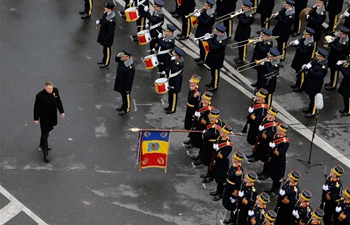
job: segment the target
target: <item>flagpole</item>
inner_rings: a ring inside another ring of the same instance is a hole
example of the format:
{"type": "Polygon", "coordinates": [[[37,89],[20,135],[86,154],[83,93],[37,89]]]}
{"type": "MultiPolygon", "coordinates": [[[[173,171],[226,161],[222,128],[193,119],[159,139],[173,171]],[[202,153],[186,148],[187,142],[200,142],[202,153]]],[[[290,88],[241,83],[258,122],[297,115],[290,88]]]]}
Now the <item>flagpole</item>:
{"type": "MultiPolygon", "coordinates": [[[[133,132],[145,131],[162,132],[188,132],[197,133],[201,133],[204,131],[198,130],[192,130],[176,129],[147,129],[133,128],[128,129],[133,132]]],[[[235,132],[231,132],[231,135],[236,136],[243,136],[243,133],[239,132],[233,133],[235,132]]]]}

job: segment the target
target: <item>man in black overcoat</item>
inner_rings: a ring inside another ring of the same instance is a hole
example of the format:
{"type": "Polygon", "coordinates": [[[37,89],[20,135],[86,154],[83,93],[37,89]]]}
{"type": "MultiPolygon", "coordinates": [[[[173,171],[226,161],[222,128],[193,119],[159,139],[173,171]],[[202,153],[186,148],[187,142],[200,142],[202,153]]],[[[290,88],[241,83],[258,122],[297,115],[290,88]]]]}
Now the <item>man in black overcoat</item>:
{"type": "Polygon", "coordinates": [[[324,5],[324,0],[316,0],[316,4],[312,7],[313,11],[313,13],[309,15],[306,15],[306,18],[308,21],[307,27],[313,28],[315,32],[314,36],[314,40],[317,42],[320,40],[323,28],[322,25],[326,18],[325,6],[324,5]]]}
{"type": "Polygon", "coordinates": [[[171,51],[172,51],[175,45],[175,38],[173,34],[176,29],[173,25],[167,23],[167,27],[164,32],[164,36],[162,33],[158,34],[158,45],[154,48],[151,50],[157,54],[157,58],[159,62],[159,72],[163,72],[164,70],[170,66],[171,57],[172,57],[171,51]]]}
{"type": "Polygon", "coordinates": [[[111,57],[111,47],[113,43],[116,23],[115,12],[113,11],[115,7],[114,3],[112,2],[107,2],[109,3],[105,3],[104,8],[105,12],[100,20],[96,20],[96,24],[99,25],[99,32],[97,40],[98,44],[99,42],[103,47],[103,57],[102,61],[97,63],[98,64],[100,68],[105,68],[109,66],[111,57]]]}
{"type": "Polygon", "coordinates": [[[122,115],[126,114],[130,112],[131,100],[130,95],[134,78],[135,72],[135,67],[133,62],[133,58],[131,56],[131,52],[126,50],[122,50],[122,53],[117,54],[115,58],[115,60],[118,64],[116,77],[114,86],[114,90],[120,93],[122,97],[122,107],[115,109],[120,112],[117,114],[122,115]]]}
{"type": "Polygon", "coordinates": [[[80,13],[82,19],[84,19],[90,17],[92,12],[93,4],[93,0],[84,0],[84,10],[79,12],[79,15],[80,13]]]}
{"type": "Polygon", "coordinates": [[[269,24],[269,19],[272,14],[275,5],[275,1],[273,0],[260,0],[260,2],[257,8],[256,12],[260,14],[261,14],[260,20],[261,26],[261,28],[264,28],[269,29],[270,23],[269,24]]]}
{"type": "Polygon", "coordinates": [[[300,13],[303,9],[307,7],[308,0],[294,0],[295,2],[295,6],[294,4],[295,9],[295,13],[294,22],[293,30],[291,36],[294,37],[298,36],[300,35],[301,25],[302,27],[302,22],[299,18],[300,13]]]}
{"type": "Polygon", "coordinates": [[[342,95],[344,104],[344,108],[338,111],[341,113],[341,116],[350,116],[350,75],[350,71],[349,62],[345,63],[344,64],[341,60],[338,64],[340,68],[340,70],[344,77],[343,78],[339,87],[338,92],[342,95]]]}
{"type": "Polygon", "coordinates": [[[336,27],[334,26],[337,21],[338,23],[339,16],[338,18],[338,14],[342,12],[342,9],[344,0],[327,0],[327,4],[326,11],[328,11],[329,24],[328,22],[329,27],[327,29],[326,33],[327,35],[331,35],[334,31],[335,32],[336,27]]]}
{"type": "Polygon", "coordinates": [[[193,12],[194,12],[195,6],[195,0],[182,0],[182,4],[179,7],[177,11],[181,15],[182,23],[182,28],[181,33],[178,34],[179,40],[184,40],[189,38],[191,31],[191,20],[190,16],[187,16],[188,15],[193,12]]]}
{"type": "MultiPolygon", "coordinates": [[[[194,124],[194,120],[198,117],[195,117],[194,113],[198,110],[201,100],[201,93],[198,85],[201,79],[201,77],[200,76],[196,74],[192,74],[191,78],[189,80],[189,89],[187,97],[187,103],[186,112],[185,116],[184,127],[186,130],[190,130],[194,124]]],[[[186,144],[190,144],[192,142],[189,140],[185,142],[182,143],[186,144]]]]}
{"type": "Polygon", "coordinates": [[[44,90],[40,91],[36,96],[34,107],[34,123],[38,125],[40,121],[41,134],[40,141],[40,148],[44,155],[44,159],[46,163],[50,162],[51,158],[49,156],[48,151],[52,149],[48,144],[49,133],[57,124],[57,109],[60,113],[62,119],[65,117],[63,106],[61,101],[58,89],[54,87],[52,83],[48,81],[45,84],[44,90]]]}
{"type": "MultiPolygon", "coordinates": [[[[136,27],[137,33],[146,29],[146,18],[145,14],[141,13],[146,10],[145,9],[149,8],[149,0],[136,0],[131,2],[134,2],[131,4],[135,4],[135,6],[139,12],[139,17],[136,21],[136,27]]],[[[134,40],[132,41],[138,41],[137,34],[130,37],[134,40]]]]}
{"type": "Polygon", "coordinates": [[[237,0],[221,0],[219,5],[218,1],[217,2],[217,16],[216,14],[217,19],[220,17],[225,20],[223,21],[223,25],[224,25],[226,29],[227,37],[229,40],[232,36],[233,32],[233,18],[232,18],[228,15],[233,15],[233,13],[236,9],[236,6],[237,0]]]}

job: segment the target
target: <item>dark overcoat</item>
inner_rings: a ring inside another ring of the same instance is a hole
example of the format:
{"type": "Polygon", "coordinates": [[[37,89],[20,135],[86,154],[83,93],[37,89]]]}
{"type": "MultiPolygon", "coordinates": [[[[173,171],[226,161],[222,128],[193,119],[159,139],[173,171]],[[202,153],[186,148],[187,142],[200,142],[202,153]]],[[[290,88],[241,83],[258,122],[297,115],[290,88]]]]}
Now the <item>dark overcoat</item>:
{"type": "MultiPolygon", "coordinates": [[[[182,82],[183,78],[182,73],[181,71],[179,74],[173,77],[170,77],[168,83],[169,81],[169,86],[171,91],[174,93],[180,93],[181,91],[182,82]]],[[[169,78],[170,74],[170,72],[173,74],[183,70],[184,65],[184,61],[183,60],[179,61],[175,60],[171,60],[170,63],[170,65],[165,71],[169,78]]]]}
{"type": "Polygon", "coordinates": [[[262,76],[261,81],[261,87],[268,91],[269,94],[271,94],[275,92],[277,81],[277,75],[272,75],[266,76],[267,74],[274,73],[278,73],[279,69],[279,64],[274,64],[274,65],[270,62],[265,62],[263,66],[263,71],[264,76],[262,76]]]}
{"type": "Polygon", "coordinates": [[[298,184],[292,184],[287,180],[283,186],[282,185],[282,189],[286,192],[283,196],[279,195],[277,200],[278,214],[278,215],[275,222],[276,225],[281,224],[286,224],[286,221],[291,221],[292,217],[293,217],[292,212],[295,205],[298,199],[300,191],[298,184]],[[285,199],[289,199],[286,202],[285,199]]]}
{"type": "Polygon", "coordinates": [[[340,70],[344,77],[343,78],[340,84],[338,91],[343,97],[349,97],[350,99],[350,67],[344,68],[345,67],[341,65],[340,68],[340,70]]]}
{"type": "Polygon", "coordinates": [[[253,106],[254,110],[251,114],[250,112],[248,119],[249,127],[247,138],[247,142],[251,145],[254,145],[256,142],[258,131],[259,130],[258,128],[262,121],[265,116],[266,116],[267,112],[267,105],[263,103],[263,104],[258,103],[253,106]]]}
{"type": "Polygon", "coordinates": [[[196,90],[189,90],[187,98],[187,103],[186,112],[185,116],[184,127],[186,130],[190,130],[191,129],[193,124],[193,120],[197,118],[194,118],[194,113],[198,110],[199,106],[201,93],[199,88],[194,89],[196,90]]]}
{"type": "Polygon", "coordinates": [[[182,15],[187,15],[193,12],[195,7],[195,0],[182,0],[182,4],[178,7],[177,12],[178,13],[182,15]]]}
{"type": "Polygon", "coordinates": [[[338,36],[333,42],[329,43],[331,50],[327,59],[328,61],[328,67],[332,69],[336,69],[337,65],[336,66],[337,61],[342,60],[344,60],[348,50],[348,41],[340,43],[339,41],[340,39],[338,36]]]}
{"type": "Polygon", "coordinates": [[[327,11],[334,14],[338,14],[343,11],[342,10],[344,0],[328,0],[327,3],[326,11],[327,11]]]}
{"type": "Polygon", "coordinates": [[[234,211],[236,208],[236,202],[234,203],[231,202],[231,197],[237,201],[237,195],[243,181],[244,173],[244,171],[240,164],[238,165],[234,164],[232,165],[231,165],[227,173],[226,181],[227,181],[226,185],[225,186],[222,203],[225,209],[228,210],[234,211]],[[233,194],[236,193],[236,195],[233,194]]]}
{"type": "Polygon", "coordinates": [[[206,131],[203,135],[202,155],[202,161],[204,165],[208,166],[211,164],[213,156],[213,154],[215,150],[213,148],[213,144],[217,143],[220,133],[219,132],[220,128],[222,125],[222,121],[218,118],[216,122],[217,123],[213,123],[206,126],[206,131]]]}
{"type": "Polygon", "coordinates": [[[297,72],[301,70],[303,64],[307,64],[311,59],[311,57],[313,53],[314,47],[314,43],[316,42],[309,43],[305,45],[304,42],[305,39],[303,39],[299,38],[299,45],[293,47],[296,47],[296,52],[292,62],[291,67],[297,72]]]}
{"type": "Polygon", "coordinates": [[[315,41],[319,41],[322,33],[322,29],[323,29],[322,25],[326,18],[326,16],[325,11],[321,12],[319,13],[321,14],[316,13],[316,8],[313,8],[313,12],[315,12],[309,16],[308,21],[307,27],[309,27],[315,30],[314,39],[315,41]]]}
{"type": "MultiPolygon", "coordinates": [[[[274,149],[270,149],[268,150],[272,152],[269,159],[269,163],[267,168],[267,172],[269,176],[272,180],[279,180],[283,178],[285,173],[286,165],[286,153],[289,147],[289,140],[288,138],[284,138],[284,139],[281,143],[277,144],[276,145],[274,149]],[[278,155],[273,151],[277,150],[278,151],[278,155]]],[[[273,139],[274,142],[281,138],[276,134],[273,139]]]]}
{"type": "Polygon", "coordinates": [[[236,30],[234,40],[237,41],[248,41],[246,40],[250,37],[251,31],[251,25],[254,21],[254,16],[255,15],[251,14],[247,16],[246,14],[248,13],[244,13],[237,16],[237,17],[239,21],[236,30]]]}
{"type": "Polygon", "coordinates": [[[217,40],[217,36],[215,34],[214,37],[208,40],[209,48],[209,52],[206,59],[206,64],[212,69],[219,69],[223,67],[223,63],[225,58],[225,51],[226,47],[227,39],[221,40],[217,40]]]}
{"type": "Polygon", "coordinates": [[[212,33],[212,28],[215,22],[215,14],[207,15],[206,11],[204,9],[203,11],[198,18],[198,24],[197,29],[195,35],[196,38],[204,36],[207,33],[212,33]]]}
{"type": "Polygon", "coordinates": [[[283,42],[287,42],[292,31],[291,26],[292,26],[294,22],[294,18],[295,14],[290,15],[286,15],[286,9],[284,8],[282,8],[274,19],[278,20],[277,21],[277,23],[275,26],[272,31],[273,36],[279,36],[279,38],[278,39],[283,42]]]}
{"type": "Polygon", "coordinates": [[[328,68],[326,60],[323,60],[319,62],[317,60],[313,60],[311,64],[312,66],[308,71],[306,76],[305,81],[303,84],[303,89],[305,93],[312,96],[317,94],[321,92],[322,86],[323,86],[324,78],[327,74],[328,68]]]}
{"type": "Polygon", "coordinates": [[[229,156],[232,151],[233,144],[229,139],[227,140],[219,139],[218,141],[219,149],[216,153],[216,157],[214,167],[214,176],[216,183],[221,184],[225,183],[226,182],[226,178],[227,172],[229,168],[229,156]]]}
{"type": "Polygon", "coordinates": [[[115,28],[116,24],[116,20],[115,16],[107,20],[107,13],[104,13],[101,19],[100,20],[100,26],[99,33],[97,41],[99,43],[103,46],[107,47],[111,47],[113,43],[114,37],[115,28]]]}
{"type": "Polygon", "coordinates": [[[237,0],[222,0],[220,4],[218,5],[217,3],[217,17],[223,16],[233,12],[236,10],[236,6],[237,0]]]}
{"type": "Polygon", "coordinates": [[[126,67],[123,60],[122,62],[120,59],[121,58],[116,56],[115,59],[116,63],[117,61],[118,63],[115,82],[114,87],[114,91],[116,91],[120,93],[124,93],[127,91],[131,92],[133,82],[135,73],[135,67],[133,63],[130,66],[126,67]]]}
{"type": "Polygon", "coordinates": [[[253,207],[255,203],[257,195],[256,190],[254,186],[247,186],[244,182],[242,186],[243,187],[239,190],[244,192],[244,194],[243,196],[238,198],[237,206],[238,205],[239,206],[238,219],[237,225],[246,225],[247,223],[248,211],[253,209],[253,207]]]}
{"type": "Polygon", "coordinates": [[[260,0],[260,2],[257,8],[257,11],[256,12],[260,14],[267,14],[271,15],[274,7],[275,5],[275,0],[260,0]]]}

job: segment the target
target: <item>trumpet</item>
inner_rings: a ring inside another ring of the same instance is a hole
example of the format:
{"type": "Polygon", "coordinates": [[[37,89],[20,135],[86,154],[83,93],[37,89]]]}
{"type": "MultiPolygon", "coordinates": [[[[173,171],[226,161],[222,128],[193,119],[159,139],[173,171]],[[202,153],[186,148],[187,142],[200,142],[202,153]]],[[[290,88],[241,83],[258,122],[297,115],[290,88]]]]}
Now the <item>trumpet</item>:
{"type": "Polygon", "coordinates": [[[201,9],[197,9],[193,12],[185,16],[185,18],[191,17],[192,16],[196,13],[200,13],[205,9],[203,8],[201,9]]]}
{"type": "Polygon", "coordinates": [[[350,59],[347,59],[343,60],[339,60],[341,61],[344,68],[347,68],[348,67],[350,63],[350,59]]]}
{"type": "Polygon", "coordinates": [[[265,38],[261,38],[260,36],[255,38],[249,39],[246,41],[242,41],[234,43],[231,44],[230,47],[232,49],[238,48],[244,46],[245,44],[252,45],[250,44],[255,44],[256,42],[269,41],[274,40],[280,37],[278,36],[269,36],[265,38]],[[244,44],[241,44],[242,43],[244,44]]]}
{"type": "Polygon", "coordinates": [[[220,23],[226,20],[231,19],[238,16],[238,15],[242,14],[246,12],[254,9],[258,7],[253,7],[248,10],[247,11],[243,11],[243,9],[240,9],[230,13],[224,15],[216,18],[216,22],[219,23],[220,23]]]}
{"type": "Polygon", "coordinates": [[[193,39],[196,40],[203,40],[204,38],[209,39],[211,38],[216,34],[214,33],[211,34],[207,33],[206,34],[200,37],[196,38],[193,39]]]}

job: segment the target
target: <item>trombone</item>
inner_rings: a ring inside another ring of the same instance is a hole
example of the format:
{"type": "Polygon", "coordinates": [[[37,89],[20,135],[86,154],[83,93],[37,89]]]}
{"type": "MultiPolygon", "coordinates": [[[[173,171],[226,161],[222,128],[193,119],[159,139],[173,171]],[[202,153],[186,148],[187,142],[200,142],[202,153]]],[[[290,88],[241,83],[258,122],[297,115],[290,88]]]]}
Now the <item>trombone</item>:
{"type": "Polygon", "coordinates": [[[204,38],[210,39],[211,38],[216,34],[214,33],[211,34],[207,33],[206,34],[200,37],[196,38],[193,39],[196,40],[200,40],[204,38]]]}
{"type": "Polygon", "coordinates": [[[226,20],[231,19],[239,15],[254,9],[258,7],[253,7],[248,10],[246,11],[243,11],[243,9],[240,9],[230,13],[224,15],[219,17],[217,17],[215,22],[220,23],[226,20]]]}
{"type": "Polygon", "coordinates": [[[265,62],[273,60],[279,59],[283,56],[281,55],[277,56],[272,56],[274,57],[269,56],[265,58],[259,60],[255,60],[255,61],[245,65],[241,66],[237,68],[237,72],[241,72],[249,69],[254,68],[258,66],[263,62],[265,62]]]}
{"type": "Polygon", "coordinates": [[[276,16],[278,16],[276,15],[280,12],[278,10],[277,12],[272,14],[268,19],[268,20],[265,21],[264,24],[268,23],[270,20],[276,16]]]}
{"type": "Polygon", "coordinates": [[[201,13],[204,9],[203,7],[202,9],[198,9],[194,10],[195,11],[185,16],[185,18],[191,17],[192,16],[196,13],[201,13]]]}
{"type": "Polygon", "coordinates": [[[260,36],[258,37],[249,39],[246,41],[241,41],[233,43],[230,46],[230,48],[233,49],[241,47],[247,44],[248,45],[255,44],[256,42],[269,41],[274,40],[280,37],[278,36],[269,36],[265,38],[261,38],[260,36]],[[242,43],[244,44],[241,44],[242,43]]]}
{"type": "Polygon", "coordinates": [[[342,13],[338,19],[337,23],[335,25],[334,23],[333,30],[337,29],[336,28],[345,17],[345,13],[350,9],[350,7],[349,5],[343,13],[342,13]]]}

